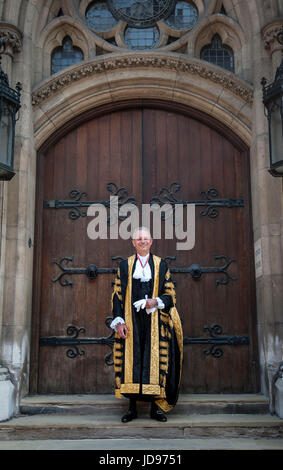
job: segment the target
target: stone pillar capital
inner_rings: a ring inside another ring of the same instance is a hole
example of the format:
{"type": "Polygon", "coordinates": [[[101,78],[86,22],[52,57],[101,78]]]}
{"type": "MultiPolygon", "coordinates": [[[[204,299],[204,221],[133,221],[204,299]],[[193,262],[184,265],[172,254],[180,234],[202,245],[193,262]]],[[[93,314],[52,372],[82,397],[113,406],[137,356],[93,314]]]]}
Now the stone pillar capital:
{"type": "Polygon", "coordinates": [[[277,37],[278,33],[283,30],[283,18],[276,18],[271,21],[264,26],[261,31],[265,47],[267,49],[271,51],[271,54],[279,50],[283,51],[283,45],[278,42],[277,37]]]}
{"type": "Polygon", "coordinates": [[[17,53],[21,52],[22,48],[22,38],[23,36],[19,29],[15,26],[7,23],[1,22],[0,23],[0,38],[4,42],[5,50],[1,53],[7,55],[13,58],[14,54],[17,53]]]}

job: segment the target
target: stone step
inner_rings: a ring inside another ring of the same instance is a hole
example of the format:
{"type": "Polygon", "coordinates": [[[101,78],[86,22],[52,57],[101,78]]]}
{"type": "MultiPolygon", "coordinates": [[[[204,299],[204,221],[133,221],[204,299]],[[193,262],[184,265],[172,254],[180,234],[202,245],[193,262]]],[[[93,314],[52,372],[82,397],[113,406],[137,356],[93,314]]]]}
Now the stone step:
{"type": "MultiPolygon", "coordinates": [[[[27,397],[22,400],[20,406],[20,413],[26,415],[47,414],[58,413],[62,414],[97,415],[107,416],[112,415],[115,411],[115,415],[122,415],[127,408],[129,401],[125,399],[119,400],[112,395],[38,395],[27,397]]],[[[258,394],[241,394],[237,395],[223,394],[201,394],[197,395],[181,394],[173,413],[188,415],[198,414],[202,415],[211,414],[265,414],[269,413],[269,406],[268,399],[262,395],[258,394]]],[[[138,407],[140,411],[141,415],[147,415],[149,404],[143,403],[138,403],[138,407]]]]}
{"type": "Polygon", "coordinates": [[[170,446],[170,441],[176,439],[205,438],[273,438],[278,439],[283,437],[283,420],[275,416],[255,414],[224,414],[186,415],[173,412],[168,415],[167,423],[161,423],[144,416],[140,416],[135,420],[126,424],[121,423],[120,413],[115,410],[113,415],[85,415],[63,414],[59,413],[27,416],[21,415],[9,421],[0,423],[0,441],[49,440],[116,439],[169,439],[168,446],[170,446]]]}

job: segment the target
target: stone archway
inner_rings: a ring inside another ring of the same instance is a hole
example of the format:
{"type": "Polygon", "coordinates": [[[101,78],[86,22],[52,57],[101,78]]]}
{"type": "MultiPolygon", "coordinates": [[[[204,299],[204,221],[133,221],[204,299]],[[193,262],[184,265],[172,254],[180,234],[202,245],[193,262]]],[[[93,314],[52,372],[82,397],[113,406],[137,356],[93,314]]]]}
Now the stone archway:
{"type": "MultiPolygon", "coordinates": [[[[153,108],[162,109],[162,101],[167,109],[183,111],[189,105],[191,114],[203,121],[210,121],[221,133],[231,137],[246,152],[250,141],[249,118],[252,99],[252,88],[227,73],[209,65],[205,66],[196,60],[183,60],[163,54],[144,54],[123,54],[82,64],[58,75],[47,81],[33,93],[33,102],[35,113],[35,135],[36,145],[40,152],[48,154],[50,148],[56,145],[59,139],[77,129],[86,122],[92,122],[93,117],[107,116],[107,112],[119,114],[119,110],[141,108],[146,105],[146,101],[150,101],[153,108]]],[[[47,381],[43,371],[40,391],[54,391],[52,377],[46,390],[47,381]]],[[[250,374],[253,384],[251,388],[244,388],[241,390],[257,390],[254,370],[250,374]]],[[[239,179],[249,186],[247,175],[239,179]]],[[[33,367],[38,367],[38,359],[32,359],[33,367]]],[[[34,384],[37,380],[33,372],[33,391],[37,390],[34,384]]],[[[38,342],[40,335],[39,331],[36,337],[38,342]]],[[[244,159],[247,163],[247,152],[244,159]]],[[[252,250],[249,251],[252,259],[252,250]]]]}
{"type": "Polygon", "coordinates": [[[36,148],[39,148],[50,135],[71,119],[88,110],[109,103],[138,98],[161,99],[186,105],[202,111],[218,120],[232,130],[249,146],[251,137],[251,111],[253,99],[253,91],[252,87],[232,74],[212,65],[199,60],[173,54],[155,52],[157,53],[124,53],[85,62],[60,73],[43,82],[33,93],[33,98],[35,141],[36,148]]]}

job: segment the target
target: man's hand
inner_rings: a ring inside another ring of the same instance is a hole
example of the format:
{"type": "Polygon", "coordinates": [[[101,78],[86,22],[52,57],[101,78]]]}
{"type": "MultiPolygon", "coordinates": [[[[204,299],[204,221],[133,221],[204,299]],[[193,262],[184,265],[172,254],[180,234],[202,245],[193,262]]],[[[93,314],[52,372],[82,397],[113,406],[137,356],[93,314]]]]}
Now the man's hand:
{"type": "Polygon", "coordinates": [[[126,325],[127,324],[124,324],[118,323],[116,327],[116,331],[118,334],[120,338],[125,339],[126,339],[126,337],[129,331],[126,325]]]}
{"type": "Polygon", "coordinates": [[[146,305],[146,309],[150,309],[156,307],[158,305],[158,301],[155,299],[147,299],[146,305]]]}

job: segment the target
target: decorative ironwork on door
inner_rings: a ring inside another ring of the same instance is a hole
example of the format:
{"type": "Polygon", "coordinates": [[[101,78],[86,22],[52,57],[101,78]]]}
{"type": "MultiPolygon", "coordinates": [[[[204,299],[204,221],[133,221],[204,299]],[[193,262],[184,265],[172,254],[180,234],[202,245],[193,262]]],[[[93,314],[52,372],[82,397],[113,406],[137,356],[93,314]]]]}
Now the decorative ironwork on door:
{"type": "MultiPolygon", "coordinates": [[[[171,204],[174,208],[176,204],[186,205],[191,203],[205,208],[199,213],[202,217],[207,216],[211,218],[218,217],[220,208],[233,208],[244,207],[244,199],[230,198],[220,198],[217,189],[211,188],[200,193],[206,197],[201,200],[184,200],[176,198],[176,193],[180,191],[181,187],[180,183],[174,182],[167,187],[160,188],[158,194],[152,197],[150,204],[171,204]]],[[[86,332],[85,327],[78,327],[70,324],[66,329],[67,336],[49,336],[40,338],[40,346],[49,347],[67,346],[66,356],[71,359],[85,355],[85,351],[80,346],[85,345],[107,345],[112,351],[105,356],[105,362],[108,366],[113,365],[112,355],[115,338],[114,330],[109,336],[99,338],[93,337],[82,337],[86,332]]],[[[209,326],[204,326],[203,331],[208,332],[208,336],[198,337],[184,337],[184,345],[202,344],[210,347],[203,350],[203,355],[221,358],[224,353],[223,346],[241,346],[250,344],[249,335],[223,335],[223,327],[216,322],[209,326]]],[[[90,264],[86,267],[69,267],[74,260],[74,256],[70,257],[63,257],[58,261],[53,261],[59,268],[61,272],[55,277],[51,279],[53,283],[59,282],[62,287],[72,287],[73,282],[64,276],[86,275],[89,280],[95,280],[99,274],[116,274],[118,267],[99,267],[94,264],[90,264]]],[[[237,260],[224,255],[214,255],[215,260],[223,260],[223,265],[217,266],[202,266],[197,263],[182,267],[170,266],[171,273],[180,273],[189,274],[193,280],[198,280],[205,274],[217,273],[225,276],[216,280],[216,285],[227,285],[230,280],[238,280],[228,272],[229,266],[237,260]]],[[[110,201],[86,201],[87,193],[75,189],[69,192],[70,200],[54,200],[44,201],[44,208],[53,209],[69,209],[69,218],[73,221],[86,216],[88,212],[83,209],[95,204],[101,204],[108,208],[110,207],[110,201]]],[[[135,198],[128,195],[128,191],[123,187],[118,187],[114,182],[106,184],[106,189],[113,195],[118,197],[118,207],[128,203],[136,204],[135,198]]],[[[122,256],[116,256],[111,259],[115,261],[126,259],[122,256]]],[[[112,317],[107,317],[105,322],[109,328],[112,317]]],[[[166,260],[176,260],[176,256],[166,256],[166,260]]]]}
{"type": "MultiPolygon", "coordinates": [[[[181,186],[179,182],[173,182],[167,187],[161,187],[157,195],[153,196],[150,202],[152,204],[156,203],[160,205],[168,204],[173,205],[173,207],[177,204],[185,206],[191,204],[197,206],[201,206],[206,208],[200,212],[201,217],[207,216],[211,218],[216,218],[219,214],[219,208],[233,208],[244,207],[244,200],[239,198],[219,198],[219,193],[217,189],[211,188],[205,191],[201,191],[200,194],[205,196],[204,200],[193,199],[187,200],[177,199],[175,195],[181,190],[181,186]]],[[[163,218],[166,216],[162,213],[163,218]]]]}
{"type": "MultiPolygon", "coordinates": [[[[73,282],[67,279],[62,279],[66,275],[70,276],[73,275],[86,275],[91,280],[96,279],[99,274],[115,274],[117,271],[117,267],[102,268],[90,263],[87,267],[77,268],[71,268],[67,265],[74,260],[74,256],[71,257],[64,257],[57,261],[53,261],[61,270],[57,277],[52,278],[52,283],[59,282],[62,287],[72,286],[73,282]]],[[[231,263],[236,261],[236,259],[231,259],[227,256],[223,255],[215,255],[214,260],[223,260],[226,262],[221,266],[204,267],[199,264],[195,263],[187,267],[170,267],[171,273],[186,273],[191,275],[194,280],[200,279],[203,274],[218,273],[224,274],[224,278],[216,280],[216,285],[224,285],[228,284],[230,280],[237,280],[237,278],[233,276],[227,271],[231,263]]],[[[120,260],[127,259],[120,256],[112,257],[112,260],[120,260]]],[[[164,258],[172,260],[177,258],[175,257],[176,256],[168,256],[164,258]]]]}
{"type": "MultiPolygon", "coordinates": [[[[80,335],[86,332],[85,327],[78,327],[74,325],[69,325],[66,330],[68,336],[60,336],[40,337],[40,346],[56,347],[61,346],[67,347],[66,356],[71,359],[85,355],[85,351],[80,348],[81,345],[106,345],[111,348],[112,351],[105,356],[105,364],[109,366],[113,365],[113,358],[112,360],[114,341],[115,343],[114,331],[107,337],[98,338],[80,337],[80,335]]],[[[214,323],[210,326],[204,326],[202,331],[207,331],[210,335],[207,337],[184,337],[183,342],[184,346],[197,344],[210,345],[210,349],[204,349],[202,353],[206,356],[210,355],[218,359],[222,357],[224,353],[224,350],[218,346],[241,346],[250,344],[249,336],[245,335],[222,335],[224,329],[219,324],[214,323]]],[[[109,328],[112,318],[108,317],[105,322],[109,328]]]]}
{"type": "MultiPolygon", "coordinates": [[[[205,195],[205,199],[191,199],[185,200],[176,198],[176,193],[181,190],[181,184],[178,182],[173,182],[167,187],[161,187],[158,193],[150,199],[150,204],[157,204],[161,206],[165,204],[169,204],[173,206],[173,211],[176,204],[185,206],[190,204],[206,208],[199,213],[202,217],[207,216],[211,218],[218,217],[220,208],[235,208],[244,207],[244,200],[240,198],[220,198],[218,190],[214,188],[210,188],[205,191],[201,191],[200,195],[205,195]]],[[[95,204],[99,204],[109,208],[110,206],[110,200],[94,201],[88,201],[84,199],[88,196],[86,192],[76,189],[72,189],[69,193],[69,199],[59,200],[45,200],[42,207],[49,209],[70,209],[69,217],[72,221],[87,216],[87,211],[83,209],[95,204]]],[[[136,200],[134,196],[129,196],[127,189],[124,187],[118,187],[116,183],[111,182],[106,185],[106,189],[110,192],[112,196],[117,196],[119,208],[124,205],[130,203],[136,205],[136,200]]],[[[126,216],[119,216],[119,220],[123,220],[126,216]]],[[[161,217],[164,219],[164,212],[161,217]]],[[[111,221],[108,216],[108,223],[111,221]]]]}
{"type": "MultiPolygon", "coordinates": [[[[106,345],[110,347],[113,351],[114,340],[115,342],[114,335],[115,335],[114,330],[108,337],[94,338],[81,338],[79,334],[85,333],[86,329],[83,327],[78,327],[74,325],[69,325],[66,330],[67,336],[57,336],[41,337],[39,342],[41,346],[55,347],[62,346],[67,346],[66,356],[71,359],[73,359],[79,356],[85,356],[85,351],[79,348],[82,345],[91,345],[95,344],[106,345]]],[[[106,365],[113,365],[112,356],[112,351],[106,355],[104,360],[106,365]]],[[[105,322],[108,327],[111,322],[112,318],[107,318],[105,322]]]]}
{"type": "MultiPolygon", "coordinates": [[[[77,189],[72,189],[69,193],[69,199],[61,200],[45,200],[43,203],[43,207],[49,209],[70,209],[69,218],[72,220],[76,220],[82,217],[87,217],[87,210],[82,209],[87,208],[95,204],[100,204],[107,208],[111,207],[110,206],[110,200],[94,201],[88,201],[84,199],[89,195],[85,192],[77,189]]],[[[134,197],[129,195],[127,189],[123,187],[119,187],[113,182],[111,182],[106,185],[106,189],[111,193],[111,196],[118,196],[118,206],[119,208],[125,204],[129,204],[130,203],[136,205],[136,201],[134,197]]],[[[108,217],[106,222],[110,223],[110,217],[108,217]]],[[[122,220],[126,217],[119,216],[120,220],[122,220]]]]}

